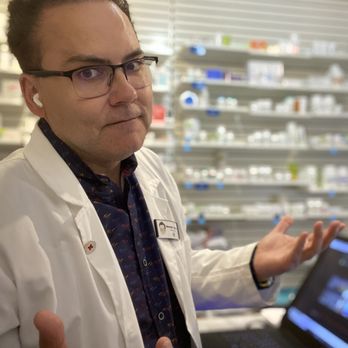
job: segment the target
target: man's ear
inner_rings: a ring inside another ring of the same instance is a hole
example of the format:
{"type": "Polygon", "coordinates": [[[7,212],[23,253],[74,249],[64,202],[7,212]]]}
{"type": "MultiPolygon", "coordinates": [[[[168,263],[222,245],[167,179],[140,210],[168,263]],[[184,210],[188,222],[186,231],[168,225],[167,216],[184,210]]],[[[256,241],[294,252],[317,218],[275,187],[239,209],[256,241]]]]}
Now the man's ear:
{"type": "Polygon", "coordinates": [[[27,106],[32,113],[40,117],[45,117],[45,112],[44,107],[40,99],[38,87],[38,83],[37,79],[33,76],[24,73],[20,77],[19,81],[24,99],[27,106]]]}

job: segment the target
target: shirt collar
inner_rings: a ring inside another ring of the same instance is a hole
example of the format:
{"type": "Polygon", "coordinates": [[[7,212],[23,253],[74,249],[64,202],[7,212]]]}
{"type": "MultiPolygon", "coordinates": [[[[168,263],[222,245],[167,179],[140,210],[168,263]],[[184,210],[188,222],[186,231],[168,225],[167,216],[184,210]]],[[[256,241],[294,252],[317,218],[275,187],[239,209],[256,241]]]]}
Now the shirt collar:
{"type": "MultiPolygon", "coordinates": [[[[97,181],[101,184],[106,184],[106,176],[102,175],[95,174],[88,165],[84,163],[80,157],[66,144],[59,138],[55,134],[45,119],[41,118],[38,123],[41,130],[46,137],[57,152],[63,159],[74,174],[78,179],[97,181]]],[[[133,154],[121,162],[121,176],[128,176],[134,173],[137,166],[136,156],[133,154]]]]}

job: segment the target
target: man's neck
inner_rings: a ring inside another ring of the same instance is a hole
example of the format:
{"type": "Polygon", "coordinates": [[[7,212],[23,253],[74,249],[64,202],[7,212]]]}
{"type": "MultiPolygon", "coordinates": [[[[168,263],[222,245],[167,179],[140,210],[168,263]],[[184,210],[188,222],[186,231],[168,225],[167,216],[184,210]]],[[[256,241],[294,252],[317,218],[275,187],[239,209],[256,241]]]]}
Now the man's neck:
{"type": "Polygon", "coordinates": [[[87,161],[84,161],[95,174],[100,175],[106,176],[120,187],[121,187],[121,162],[114,163],[107,166],[103,165],[103,166],[87,161]]]}

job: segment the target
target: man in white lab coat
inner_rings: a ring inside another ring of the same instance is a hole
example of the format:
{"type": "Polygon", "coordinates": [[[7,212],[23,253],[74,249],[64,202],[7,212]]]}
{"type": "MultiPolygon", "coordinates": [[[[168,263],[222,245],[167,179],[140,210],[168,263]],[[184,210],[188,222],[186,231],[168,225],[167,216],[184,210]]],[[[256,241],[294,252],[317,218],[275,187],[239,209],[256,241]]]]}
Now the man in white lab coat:
{"type": "Polygon", "coordinates": [[[0,190],[2,198],[0,205],[0,347],[37,347],[40,338],[32,319],[40,332],[41,348],[65,347],[65,340],[68,348],[155,347],[201,347],[194,307],[218,308],[265,304],[271,301],[277,287],[278,275],[291,269],[320,252],[344,226],[340,221],[332,222],[325,231],[321,222],[315,223],[312,233],[302,232],[296,237],[285,235],[293,220],[287,216],[258,243],[226,251],[191,251],[179,194],[175,182],[154,153],[141,147],[150,125],[152,99],[150,65],[157,63],[157,58],[144,56],[130,19],[127,2],[123,0],[11,0],[9,6],[10,15],[8,41],[23,70],[20,80],[27,107],[40,118],[26,147],[14,153],[0,163],[0,190]]]}

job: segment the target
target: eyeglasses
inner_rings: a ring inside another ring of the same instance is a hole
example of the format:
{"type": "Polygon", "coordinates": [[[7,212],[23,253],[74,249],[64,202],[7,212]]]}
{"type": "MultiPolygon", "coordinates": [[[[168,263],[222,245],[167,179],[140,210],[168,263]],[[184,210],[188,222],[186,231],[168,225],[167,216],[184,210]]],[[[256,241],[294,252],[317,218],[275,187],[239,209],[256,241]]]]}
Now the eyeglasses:
{"type": "Polygon", "coordinates": [[[121,68],[129,84],[136,89],[141,89],[147,87],[152,83],[151,66],[158,63],[158,57],[152,56],[146,56],[133,59],[121,64],[115,65],[108,64],[100,65],[86,66],[68,71],[29,70],[24,73],[43,78],[54,76],[67,77],[71,79],[75,91],[80,98],[89,99],[105,95],[110,91],[114,77],[116,69],[121,68]]]}

